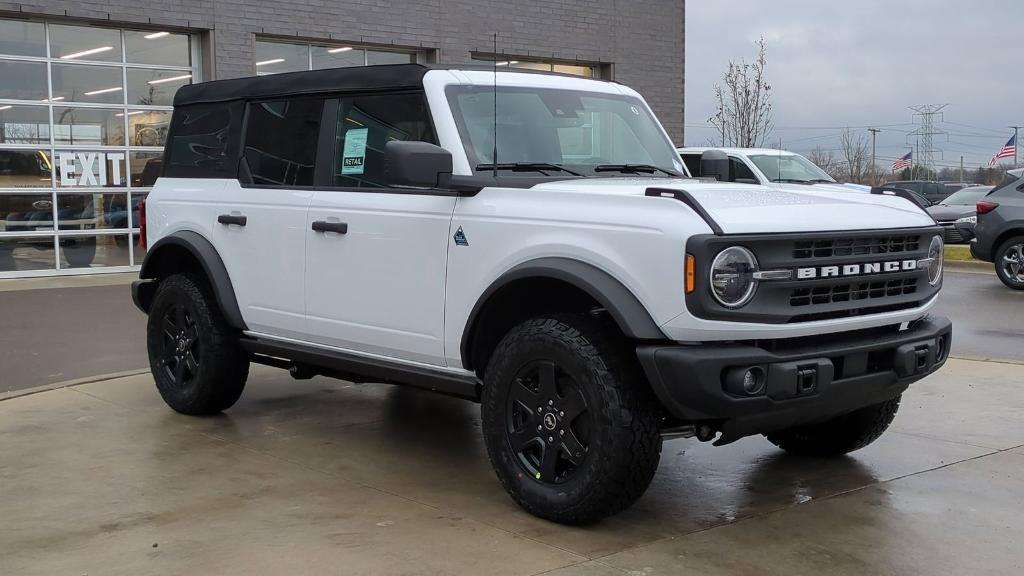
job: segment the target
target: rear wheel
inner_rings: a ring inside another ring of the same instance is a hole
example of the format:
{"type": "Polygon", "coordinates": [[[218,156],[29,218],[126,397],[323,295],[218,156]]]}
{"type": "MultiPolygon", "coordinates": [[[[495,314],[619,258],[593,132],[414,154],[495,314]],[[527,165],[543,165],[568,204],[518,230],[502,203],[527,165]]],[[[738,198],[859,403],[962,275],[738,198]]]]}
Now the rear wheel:
{"type": "Polygon", "coordinates": [[[503,486],[520,506],[534,515],[558,522],[572,524],[591,522],[613,514],[631,505],[648,487],[659,463],[661,442],[654,403],[634,357],[614,326],[583,314],[534,319],[517,326],[504,337],[487,367],[482,398],[482,420],[489,457],[503,486]]]}
{"type": "Polygon", "coordinates": [[[1024,236],[1017,236],[1009,239],[997,249],[994,260],[996,272],[1000,280],[1008,287],[1018,290],[1024,290],[1024,236]]]}
{"type": "Polygon", "coordinates": [[[824,422],[787,429],[765,435],[770,442],[790,453],[821,457],[831,457],[840,456],[867,446],[881,436],[892,422],[898,409],[901,397],[899,396],[891,400],[870,406],[845,414],[824,422]]]}
{"type": "Polygon", "coordinates": [[[147,344],[151,369],[159,392],[165,402],[174,410],[188,415],[200,415],[216,413],[231,407],[241,395],[248,375],[249,360],[239,345],[237,334],[225,321],[206,283],[197,276],[185,274],[170,276],[160,282],[151,307],[147,327],[147,344]]]}

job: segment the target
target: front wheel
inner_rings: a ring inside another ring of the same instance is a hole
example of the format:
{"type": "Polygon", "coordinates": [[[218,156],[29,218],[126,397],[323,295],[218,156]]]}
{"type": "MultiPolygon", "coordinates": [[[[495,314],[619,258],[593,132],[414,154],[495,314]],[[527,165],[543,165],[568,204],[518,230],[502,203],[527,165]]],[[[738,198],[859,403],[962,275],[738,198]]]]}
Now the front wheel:
{"type": "Polygon", "coordinates": [[[1018,290],[1024,290],[1024,236],[1016,236],[1003,243],[996,251],[994,261],[996,271],[999,278],[1007,287],[1018,290]]]}
{"type": "Polygon", "coordinates": [[[177,412],[192,415],[203,415],[216,413],[231,407],[241,395],[248,375],[249,359],[238,343],[238,337],[224,319],[208,286],[201,278],[188,274],[178,274],[160,281],[150,311],[147,326],[147,345],[151,369],[159,392],[165,403],[177,412]]]}
{"type": "Polygon", "coordinates": [[[482,420],[487,450],[498,477],[512,498],[523,508],[536,516],[571,525],[592,522],[623,510],[641,496],[651,482],[660,460],[661,439],[653,399],[634,356],[613,325],[582,314],[532,319],[511,330],[501,341],[486,370],[482,400],[482,420]]]}
{"type": "Polygon", "coordinates": [[[893,420],[900,404],[901,395],[896,398],[851,412],[820,423],[796,427],[766,434],[766,438],[772,443],[786,451],[795,454],[820,457],[833,457],[840,456],[864,447],[878,439],[887,429],[893,420]]]}

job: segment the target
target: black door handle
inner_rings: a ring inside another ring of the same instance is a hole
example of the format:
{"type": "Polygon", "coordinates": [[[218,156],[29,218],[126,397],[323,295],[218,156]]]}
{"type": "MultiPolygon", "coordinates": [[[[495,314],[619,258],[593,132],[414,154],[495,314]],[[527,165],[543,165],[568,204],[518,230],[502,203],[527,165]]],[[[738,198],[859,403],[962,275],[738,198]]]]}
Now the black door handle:
{"type": "Polygon", "coordinates": [[[218,223],[226,225],[230,225],[232,224],[240,226],[245,226],[247,222],[247,217],[243,215],[222,214],[217,217],[218,223]]]}
{"type": "Polygon", "coordinates": [[[320,232],[333,232],[346,235],[348,227],[347,223],[339,222],[318,221],[314,221],[311,226],[313,231],[320,232]]]}

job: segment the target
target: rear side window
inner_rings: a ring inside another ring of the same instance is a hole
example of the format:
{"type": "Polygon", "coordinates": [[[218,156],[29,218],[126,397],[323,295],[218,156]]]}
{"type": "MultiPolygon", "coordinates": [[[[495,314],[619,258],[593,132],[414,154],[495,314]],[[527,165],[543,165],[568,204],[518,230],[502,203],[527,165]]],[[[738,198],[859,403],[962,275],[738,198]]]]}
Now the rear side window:
{"type": "Polygon", "coordinates": [[[398,93],[341,97],[338,102],[337,126],[332,175],[333,185],[340,187],[386,187],[384,159],[385,144],[389,141],[422,141],[437,144],[425,98],[422,93],[398,93]]]}
{"type": "Polygon", "coordinates": [[[317,148],[323,105],[323,99],[303,98],[250,103],[246,120],[243,155],[244,163],[241,178],[254,184],[278,186],[310,186],[314,185],[317,148]]]}
{"type": "Polygon", "coordinates": [[[244,104],[240,102],[199,104],[175,108],[166,145],[164,175],[168,177],[215,178],[235,178],[237,168],[238,148],[244,104]]]}

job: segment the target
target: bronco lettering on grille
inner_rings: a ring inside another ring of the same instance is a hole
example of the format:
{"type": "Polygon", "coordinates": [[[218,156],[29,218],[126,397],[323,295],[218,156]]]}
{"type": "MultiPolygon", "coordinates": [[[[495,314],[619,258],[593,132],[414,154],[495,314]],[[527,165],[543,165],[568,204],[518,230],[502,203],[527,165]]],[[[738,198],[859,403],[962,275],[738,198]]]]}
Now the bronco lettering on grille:
{"type": "Polygon", "coordinates": [[[796,279],[833,278],[873,274],[913,271],[918,268],[918,260],[904,260],[900,261],[892,261],[856,264],[850,264],[814,267],[807,267],[797,268],[796,279]]]}

